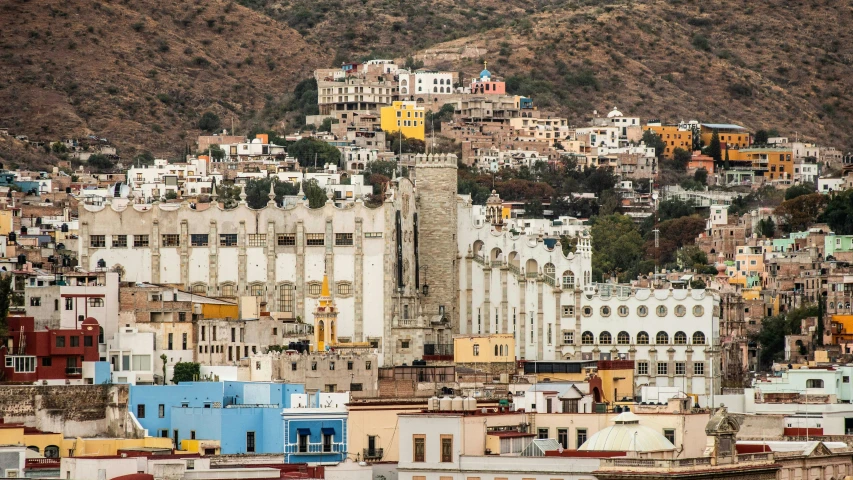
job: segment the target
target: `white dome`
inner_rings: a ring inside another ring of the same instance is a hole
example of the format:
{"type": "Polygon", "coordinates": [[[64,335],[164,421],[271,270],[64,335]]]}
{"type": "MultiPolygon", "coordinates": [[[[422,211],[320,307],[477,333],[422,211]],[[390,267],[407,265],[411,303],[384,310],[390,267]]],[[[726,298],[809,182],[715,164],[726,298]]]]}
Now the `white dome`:
{"type": "Polygon", "coordinates": [[[608,113],[607,118],[621,117],[623,116],[621,112],[616,109],[618,108],[614,107],[612,111],[608,113]]]}
{"type": "Polygon", "coordinates": [[[639,425],[639,417],[631,412],[625,412],[613,419],[615,425],[605,428],[591,436],[578,450],[587,451],[625,451],[650,452],[674,450],[675,446],[659,432],[647,426],[639,425]]]}

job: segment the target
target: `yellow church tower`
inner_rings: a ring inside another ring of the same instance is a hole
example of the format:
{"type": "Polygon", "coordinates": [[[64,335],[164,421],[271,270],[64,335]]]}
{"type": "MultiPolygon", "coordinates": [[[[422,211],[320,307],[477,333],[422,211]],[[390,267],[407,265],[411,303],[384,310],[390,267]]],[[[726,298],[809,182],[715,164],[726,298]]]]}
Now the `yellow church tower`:
{"type": "Polygon", "coordinates": [[[315,347],[317,351],[321,352],[337,344],[336,330],[337,310],[332,300],[330,293],[330,289],[327,275],[325,271],[318,305],[314,313],[314,329],[316,337],[315,347]]]}

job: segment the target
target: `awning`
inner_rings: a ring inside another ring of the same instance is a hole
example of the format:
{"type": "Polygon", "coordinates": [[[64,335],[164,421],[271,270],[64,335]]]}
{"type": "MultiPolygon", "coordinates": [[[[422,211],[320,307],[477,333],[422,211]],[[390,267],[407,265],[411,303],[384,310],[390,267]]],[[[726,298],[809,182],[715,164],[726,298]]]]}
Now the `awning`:
{"type": "Polygon", "coordinates": [[[308,428],[297,428],[297,434],[302,435],[310,435],[310,429],[308,428]]]}
{"type": "Polygon", "coordinates": [[[328,427],[324,427],[320,429],[323,434],[328,434],[332,435],[335,433],[335,429],[333,428],[328,427]]]}

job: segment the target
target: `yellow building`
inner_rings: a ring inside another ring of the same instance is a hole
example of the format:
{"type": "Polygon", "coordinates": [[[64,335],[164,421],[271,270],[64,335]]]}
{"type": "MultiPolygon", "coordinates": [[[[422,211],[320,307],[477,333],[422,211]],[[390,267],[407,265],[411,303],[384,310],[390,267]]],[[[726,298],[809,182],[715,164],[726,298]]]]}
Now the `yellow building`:
{"type": "Polygon", "coordinates": [[[703,145],[709,146],[715,129],[717,131],[723,150],[727,144],[730,149],[747,148],[751,143],[750,133],[745,128],[738,125],[730,124],[700,124],[700,139],[703,145]]]}
{"type": "Polygon", "coordinates": [[[682,129],[677,126],[672,125],[668,126],[646,125],[643,130],[650,130],[659,135],[666,146],[664,152],[664,158],[672,159],[675,148],[680,148],[688,152],[692,152],[693,146],[693,134],[692,130],[686,129],[682,129]]]}
{"type": "Polygon", "coordinates": [[[459,363],[506,363],[515,361],[515,346],[513,334],[494,334],[492,335],[458,335],[454,337],[454,362],[459,363]]]}
{"type": "Polygon", "coordinates": [[[424,124],[425,116],[425,108],[417,106],[417,102],[407,101],[394,101],[391,106],[385,106],[380,109],[381,119],[381,128],[387,132],[400,132],[408,138],[413,138],[421,140],[425,140],[425,128],[424,124]]]}
{"type": "Polygon", "coordinates": [[[14,210],[7,210],[3,209],[5,210],[0,210],[0,235],[8,235],[9,233],[14,231],[14,223],[13,219],[14,215],[14,210]]]}
{"type": "Polygon", "coordinates": [[[139,448],[172,450],[172,439],[163,437],[145,437],[138,439],[104,438],[87,438],[67,439],[63,440],[63,449],[62,456],[73,456],[77,457],[88,456],[108,456],[117,455],[119,450],[130,449],[141,449],[139,448]]]}
{"type": "Polygon", "coordinates": [[[197,453],[202,456],[209,455],[219,455],[221,451],[220,441],[216,440],[185,439],[181,441],[182,452],[189,453],[197,453]]]}
{"type": "Polygon", "coordinates": [[[728,152],[730,161],[736,161],[751,162],[753,168],[756,172],[756,176],[760,172],[766,179],[773,180],[783,179],[792,180],[794,171],[793,152],[792,148],[780,147],[753,147],[755,148],[729,149],[728,152]]]}
{"type": "Polygon", "coordinates": [[[0,427],[0,444],[5,445],[25,445],[28,449],[36,451],[42,455],[55,458],[60,456],[64,456],[67,452],[62,450],[63,438],[62,433],[55,433],[45,432],[19,424],[2,424],[0,427]]]}

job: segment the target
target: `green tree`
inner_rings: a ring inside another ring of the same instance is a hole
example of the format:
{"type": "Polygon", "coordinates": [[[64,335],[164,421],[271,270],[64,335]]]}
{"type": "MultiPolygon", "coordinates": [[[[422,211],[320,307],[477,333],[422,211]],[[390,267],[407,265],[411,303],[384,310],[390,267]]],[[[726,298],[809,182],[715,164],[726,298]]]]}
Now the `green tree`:
{"type": "Polygon", "coordinates": [[[687,245],[678,250],[677,257],[677,261],[682,268],[688,268],[700,271],[704,269],[704,267],[708,265],[708,261],[707,254],[697,246],[693,245],[687,245]]]}
{"type": "Polygon", "coordinates": [[[825,222],[829,225],[836,234],[845,235],[849,235],[853,234],[853,189],[851,190],[845,190],[831,196],[828,202],[820,221],[825,222]]]}
{"type": "Polygon", "coordinates": [[[759,220],[757,227],[758,232],[757,232],[760,236],[768,238],[774,238],[775,234],[776,225],[772,218],[768,217],[769,218],[759,220]]]}
{"type": "Polygon", "coordinates": [[[712,132],[710,143],[708,147],[708,155],[714,159],[715,163],[720,163],[722,160],[722,155],[721,144],[718,131],[715,128],[712,132]]]}
{"type": "Polygon", "coordinates": [[[754,136],[753,144],[758,145],[767,145],[769,137],[767,130],[757,130],[754,136]]]}
{"type": "Polygon", "coordinates": [[[173,376],[171,380],[172,384],[177,384],[181,382],[186,382],[197,381],[200,377],[200,364],[193,362],[179,362],[174,365],[173,376]]]}
{"type": "Polygon", "coordinates": [[[113,162],[110,158],[105,155],[101,154],[93,154],[88,158],[87,163],[90,167],[99,172],[106,172],[111,171],[114,166],[113,162]]]}
{"type": "Polygon", "coordinates": [[[0,338],[5,338],[9,335],[7,319],[12,302],[13,290],[12,288],[13,276],[10,272],[0,276],[0,338]]]}
{"type": "Polygon", "coordinates": [[[340,165],[341,154],[340,150],[326,142],[312,138],[303,138],[287,147],[287,152],[289,156],[296,158],[302,167],[311,167],[316,166],[321,169],[325,164],[330,163],[340,165]]]}
{"type": "Polygon", "coordinates": [[[655,149],[655,153],[658,159],[662,159],[664,156],[666,145],[662,139],[660,135],[651,130],[647,130],[643,132],[641,140],[647,147],[651,147],[655,149]]]}
{"type": "Polygon", "coordinates": [[[596,217],[591,228],[593,256],[592,254],[593,277],[599,281],[612,276],[616,276],[623,280],[633,276],[639,266],[639,262],[642,257],[642,239],[636,226],[631,218],[623,215],[612,215],[604,217],[596,217]]]}
{"type": "Polygon", "coordinates": [[[219,116],[213,112],[208,111],[203,114],[200,118],[198,124],[198,128],[204,132],[213,133],[218,132],[221,127],[221,121],[219,116]]]}
{"type": "MultiPolygon", "coordinates": [[[[255,179],[249,180],[246,184],[245,191],[247,196],[246,200],[249,207],[255,209],[259,209],[265,207],[269,200],[270,183],[274,182],[272,178],[264,178],[262,179],[255,179]]],[[[275,199],[276,203],[280,204],[284,196],[290,196],[298,194],[298,185],[288,182],[275,181],[274,189],[275,199]]]]}
{"type": "Polygon", "coordinates": [[[225,150],[218,145],[214,144],[210,146],[208,152],[212,161],[218,162],[223,160],[225,156],[225,150]]]}
{"type": "Polygon", "coordinates": [[[785,201],[774,210],[774,214],[782,221],[781,229],[787,233],[805,230],[820,217],[828,201],[827,196],[819,193],[804,195],[785,201]]]}
{"type": "Polygon", "coordinates": [[[785,200],[791,200],[799,196],[811,194],[816,192],[816,187],[811,183],[807,182],[802,184],[796,185],[790,187],[785,190],[785,200]]]}
{"type": "Polygon", "coordinates": [[[153,154],[149,151],[146,150],[141,152],[135,156],[133,161],[134,165],[145,166],[153,165],[155,158],[153,154]]]}
{"type": "Polygon", "coordinates": [[[50,146],[50,150],[54,153],[59,154],[66,153],[67,149],[66,145],[62,142],[56,141],[57,142],[53,142],[50,146]]]}
{"type": "Polygon", "coordinates": [[[449,104],[444,104],[438,112],[434,113],[431,110],[426,113],[425,118],[425,131],[428,135],[432,132],[441,132],[441,123],[449,121],[453,119],[455,108],[453,104],[447,103],[449,104]]]}
{"type": "Polygon", "coordinates": [[[763,318],[761,322],[761,330],[751,335],[753,341],[758,342],[760,349],[759,366],[764,369],[768,368],[776,361],[783,361],[786,335],[796,335],[801,333],[801,323],[803,319],[819,315],[819,309],[817,305],[808,305],[795,309],[789,310],[787,313],[763,318]]]}
{"type": "Polygon", "coordinates": [[[700,168],[695,171],[694,176],[694,181],[699,183],[703,185],[707,185],[708,171],[704,168],[700,168]]]}
{"type": "Polygon", "coordinates": [[[390,151],[394,153],[425,153],[425,141],[419,139],[407,137],[397,132],[386,132],[386,138],[390,140],[390,151]]]}
{"type": "Polygon", "coordinates": [[[319,186],[315,179],[307,180],[303,185],[303,190],[309,202],[309,208],[322,208],[325,204],[327,200],[327,196],[325,190],[319,186]]]}
{"type": "Polygon", "coordinates": [[[168,190],[163,197],[167,200],[174,200],[178,198],[178,195],[176,191],[172,190],[168,190]]]}
{"type": "Polygon", "coordinates": [[[692,157],[691,152],[679,147],[673,150],[673,158],[672,165],[674,169],[681,171],[685,171],[692,157]]]}
{"type": "Polygon", "coordinates": [[[534,200],[527,201],[524,205],[524,217],[533,219],[538,218],[544,218],[544,208],[540,200],[534,200]]]}
{"type": "Polygon", "coordinates": [[[318,131],[323,132],[330,132],[331,130],[331,126],[338,123],[338,120],[333,118],[325,118],[322,123],[318,130],[318,131]]]}

